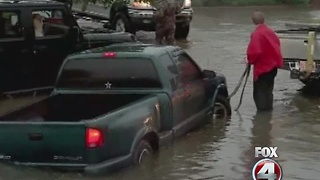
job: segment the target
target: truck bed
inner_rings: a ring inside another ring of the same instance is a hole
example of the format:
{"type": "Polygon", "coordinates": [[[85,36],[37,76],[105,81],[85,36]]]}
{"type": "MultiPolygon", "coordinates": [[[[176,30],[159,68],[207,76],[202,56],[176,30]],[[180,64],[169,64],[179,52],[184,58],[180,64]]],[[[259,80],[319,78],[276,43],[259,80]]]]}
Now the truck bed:
{"type": "Polygon", "coordinates": [[[88,155],[87,145],[88,136],[87,131],[89,127],[85,126],[89,123],[81,122],[81,120],[88,120],[107,113],[127,105],[132,102],[137,101],[148,94],[92,94],[62,95],[56,94],[32,104],[0,116],[0,162],[13,162],[19,164],[25,164],[39,166],[51,166],[80,168],[85,166],[89,163],[98,161],[88,155]]]}
{"type": "Polygon", "coordinates": [[[28,106],[12,111],[0,116],[0,121],[46,121],[53,122],[51,121],[60,122],[76,122],[84,120],[92,119],[101,115],[102,115],[138,100],[146,96],[146,94],[109,94],[93,95],[89,94],[67,95],[59,95],[54,95],[28,106]]]}

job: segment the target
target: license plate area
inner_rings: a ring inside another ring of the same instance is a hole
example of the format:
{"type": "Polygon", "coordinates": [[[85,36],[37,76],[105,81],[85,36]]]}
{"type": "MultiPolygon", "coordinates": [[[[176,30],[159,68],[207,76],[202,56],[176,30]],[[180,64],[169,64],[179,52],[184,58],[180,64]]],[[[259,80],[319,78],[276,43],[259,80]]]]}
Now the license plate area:
{"type": "Polygon", "coordinates": [[[300,76],[300,72],[297,70],[291,70],[290,73],[290,78],[293,79],[299,79],[300,76]]]}
{"type": "MultiPolygon", "coordinates": [[[[300,61],[299,64],[299,71],[301,72],[305,72],[306,70],[306,63],[308,62],[304,61],[300,61]]],[[[312,72],[315,72],[316,70],[316,64],[317,63],[313,62],[313,67],[312,72]]]]}

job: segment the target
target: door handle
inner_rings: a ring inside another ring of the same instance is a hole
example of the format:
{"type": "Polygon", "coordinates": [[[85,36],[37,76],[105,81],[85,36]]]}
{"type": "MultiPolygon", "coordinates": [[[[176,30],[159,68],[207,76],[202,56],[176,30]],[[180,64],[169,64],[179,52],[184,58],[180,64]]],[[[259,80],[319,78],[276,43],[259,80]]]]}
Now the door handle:
{"type": "Polygon", "coordinates": [[[26,49],[22,49],[21,52],[22,53],[30,53],[32,51],[30,49],[24,48],[26,49]]]}
{"type": "Polygon", "coordinates": [[[46,49],[46,46],[44,45],[34,45],[34,49],[38,51],[42,51],[46,49]]]}
{"type": "Polygon", "coordinates": [[[43,135],[40,133],[30,133],[28,134],[29,140],[34,141],[41,141],[43,139],[43,135]]]}
{"type": "Polygon", "coordinates": [[[308,44],[308,40],[304,40],[304,43],[308,44]]]}

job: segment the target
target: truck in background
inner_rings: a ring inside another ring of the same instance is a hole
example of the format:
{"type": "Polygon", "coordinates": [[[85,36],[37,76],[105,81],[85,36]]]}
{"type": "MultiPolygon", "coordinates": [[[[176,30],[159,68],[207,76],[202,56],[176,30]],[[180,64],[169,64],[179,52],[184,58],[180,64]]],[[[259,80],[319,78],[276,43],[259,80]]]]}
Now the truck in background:
{"type": "Polygon", "coordinates": [[[132,34],[123,32],[105,31],[84,30],[79,26],[72,12],[64,3],[53,1],[42,0],[10,1],[5,0],[0,2],[0,92],[4,93],[26,89],[30,89],[47,86],[53,86],[59,69],[65,57],[69,54],[82,51],[89,48],[110,45],[115,43],[128,42],[137,42],[136,37],[132,34]],[[43,29],[42,36],[38,36],[35,32],[34,17],[39,17],[43,22],[43,29]]]}
{"type": "MultiPolygon", "coordinates": [[[[82,11],[82,3],[73,3],[72,8],[75,12],[81,14],[85,15],[89,15],[99,17],[103,17],[109,21],[105,26],[113,29],[119,32],[129,32],[135,34],[138,30],[151,31],[155,31],[155,23],[154,16],[156,9],[148,0],[143,1],[139,0],[116,0],[106,7],[102,4],[88,4],[85,11],[82,11]]],[[[185,39],[188,37],[190,29],[190,24],[192,20],[193,16],[193,12],[191,0],[174,0],[178,3],[183,5],[180,13],[176,15],[177,22],[176,23],[176,32],[175,34],[177,39],[185,39]]]]}

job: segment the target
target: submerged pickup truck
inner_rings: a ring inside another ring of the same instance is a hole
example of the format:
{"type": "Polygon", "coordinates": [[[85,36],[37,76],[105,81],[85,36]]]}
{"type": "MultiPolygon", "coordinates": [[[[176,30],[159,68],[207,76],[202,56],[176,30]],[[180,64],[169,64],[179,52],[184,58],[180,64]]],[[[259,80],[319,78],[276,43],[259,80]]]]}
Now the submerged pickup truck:
{"type": "Polygon", "coordinates": [[[98,31],[88,30],[87,27],[84,31],[78,24],[71,10],[64,3],[44,0],[37,0],[15,1],[5,0],[0,2],[0,91],[5,92],[45,86],[53,86],[60,66],[66,56],[69,54],[91,48],[124,42],[136,42],[135,36],[129,33],[122,33],[104,30],[98,31]]]}
{"type": "Polygon", "coordinates": [[[0,161],[25,165],[42,166],[77,169],[90,174],[106,173],[136,164],[140,164],[146,156],[158,151],[160,146],[170,142],[205,122],[209,119],[221,120],[221,118],[227,118],[231,115],[226,78],[222,75],[209,70],[202,70],[186,52],[178,47],[149,45],[137,43],[127,43],[92,49],[69,56],[64,62],[61,68],[52,94],[48,97],[26,106],[0,115],[0,161]]]}

